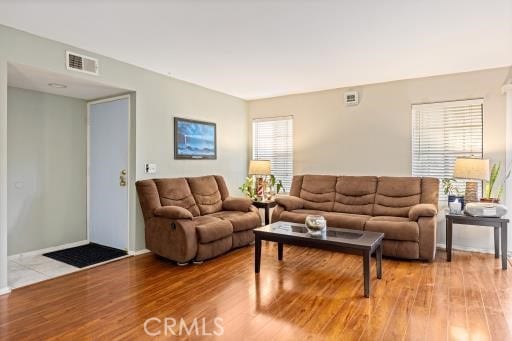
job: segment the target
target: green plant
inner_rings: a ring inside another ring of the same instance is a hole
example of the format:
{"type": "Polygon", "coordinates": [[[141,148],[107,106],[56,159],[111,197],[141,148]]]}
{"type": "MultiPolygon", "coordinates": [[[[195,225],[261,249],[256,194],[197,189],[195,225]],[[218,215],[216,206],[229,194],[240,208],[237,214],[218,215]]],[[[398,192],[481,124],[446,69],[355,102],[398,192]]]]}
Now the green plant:
{"type": "Polygon", "coordinates": [[[497,192],[498,193],[494,192],[494,188],[498,179],[500,175],[502,163],[498,161],[498,163],[493,164],[490,174],[490,178],[488,182],[486,182],[484,193],[483,197],[488,199],[492,198],[501,199],[504,189],[505,182],[510,176],[512,170],[509,169],[499,187],[497,192]],[[493,193],[497,195],[493,197],[493,193]]]}
{"type": "Polygon", "coordinates": [[[281,180],[276,180],[276,179],[274,175],[270,175],[270,178],[268,182],[270,186],[271,190],[275,185],[276,190],[276,194],[279,194],[282,189],[284,192],[284,187],[281,180]]]}
{"type": "Polygon", "coordinates": [[[239,188],[241,192],[254,201],[257,197],[256,188],[254,179],[251,175],[251,177],[246,177],[245,181],[239,188]]]}
{"type": "Polygon", "coordinates": [[[459,190],[455,185],[456,179],[452,178],[445,178],[443,179],[442,180],[442,184],[443,190],[445,195],[455,195],[459,196],[460,195],[460,191],[459,190]]]}
{"type": "MultiPolygon", "coordinates": [[[[245,182],[239,187],[240,191],[246,195],[249,199],[256,200],[257,198],[257,187],[255,182],[255,178],[251,176],[252,177],[246,177],[245,182]]],[[[265,181],[266,185],[270,187],[270,189],[275,189],[275,193],[277,194],[285,190],[281,180],[277,180],[274,175],[270,175],[265,181]]]]}

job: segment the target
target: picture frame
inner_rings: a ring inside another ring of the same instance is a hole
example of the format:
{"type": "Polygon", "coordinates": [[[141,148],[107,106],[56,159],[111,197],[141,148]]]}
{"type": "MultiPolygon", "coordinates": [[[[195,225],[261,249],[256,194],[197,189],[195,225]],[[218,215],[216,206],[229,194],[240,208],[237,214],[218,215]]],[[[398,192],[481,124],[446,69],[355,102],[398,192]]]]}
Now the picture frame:
{"type": "Polygon", "coordinates": [[[174,159],[179,160],[210,160],[217,159],[217,144],[216,123],[189,119],[178,117],[174,117],[174,159]]]}

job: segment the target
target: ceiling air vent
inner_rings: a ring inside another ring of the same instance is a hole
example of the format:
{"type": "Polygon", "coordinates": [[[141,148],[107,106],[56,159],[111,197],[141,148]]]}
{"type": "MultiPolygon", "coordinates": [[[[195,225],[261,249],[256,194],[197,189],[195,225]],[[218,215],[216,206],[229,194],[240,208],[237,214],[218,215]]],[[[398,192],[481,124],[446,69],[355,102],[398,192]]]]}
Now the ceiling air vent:
{"type": "Polygon", "coordinates": [[[98,59],[78,54],[70,51],[66,51],[66,66],[68,70],[72,70],[94,75],[98,75],[99,67],[98,59]]]}

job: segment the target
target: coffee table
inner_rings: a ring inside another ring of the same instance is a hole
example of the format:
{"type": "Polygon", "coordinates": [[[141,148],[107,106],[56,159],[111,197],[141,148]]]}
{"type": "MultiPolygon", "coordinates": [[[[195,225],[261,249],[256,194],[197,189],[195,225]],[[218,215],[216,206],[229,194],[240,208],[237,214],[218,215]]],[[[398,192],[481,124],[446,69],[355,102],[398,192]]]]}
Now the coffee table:
{"type": "Polygon", "coordinates": [[[370,265],[371,255],[375,253],[376,257],[376,270],[378,279],[382,279],[382,242],[384,234],[379,232],[365,231],[337,228],[329,228],[321,236],[317,237],[309,235],[304,224],[300,224],[284,222],[277,222],[253,230],[255,235],[255,272],[260,273],[261,253],[261,244],[262,240],[272,241],[278,243],[278,260],[283,260],[283,244],[302,246],[353,254],[362,255],[363,261],[364,293],[365,298],[370,296],[370,265]]]}

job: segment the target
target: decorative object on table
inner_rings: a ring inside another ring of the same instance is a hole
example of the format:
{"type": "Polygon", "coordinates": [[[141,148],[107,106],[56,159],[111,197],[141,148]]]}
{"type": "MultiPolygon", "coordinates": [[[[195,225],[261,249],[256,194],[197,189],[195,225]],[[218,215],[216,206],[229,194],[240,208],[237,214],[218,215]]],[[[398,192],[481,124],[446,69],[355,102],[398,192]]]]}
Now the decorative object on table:
{"type": "Polygon", "coordinates": [[[175,117],[174,120],[174,159],[217,159],[216,146],[216,123],[199,121],[175,117]]]}
{"type": "MultiPolygon", "coordinates": [[[[442,180],[442,184],[443,190],[445,195],[448,195],[448,205],[450,208],[450,213],[456,214],[458,214],[451,211],[451,203],[453,202],[460,203],[460,210],[464,209],[465,200],[464,202],[464,196],[460,194],[460,191],[455,184],[456,180],[457,179],[451,178],[445,178],[443,179],[442,180]]],[[[452,206],[455,208],[458,206],[456,204],[452,206]]]]}
{"type": "Polygon", "coordinates": [[[492,165],[489,181],[487,181],[485,187],[484,191],[483,196],[480,200],[481,202],[492,203],[499,203],[504,190],[505,181],[510,177],[510,168],[505,176],[502,181],[496,192],[493,190],[500,175],[502,163],[499,162],[492,165]]]}
{"type": "Polygon", "coordinates": [[[285,190],[281,180],[277,180],[275,176],[272,173],[267,180],[267,184],[266,199],[269,200],[273,200],[277,194],[279,194],[281,190],[285,190]]]}
{"type": "Polygon", "coordinates": [[[450,214],[461,214],[462,212],[462,202],[461,202],[457,199],[455,199],[455,200],[448,203],[449,209],[450,214]]]}
{"type": "Polygon", "coordinates": [[[477,194],[478,190],[478,181],[485,180],[485,181],[489,180],[489,159],[463,158],[457,158],[455,163],[454,172],[454,177],[460,179],[472,180],[466,182],[465,195],[464,194],[465,203],[473,202],[477,202],[478,200],[477,194]]]}
{"type": "Polygon", "coordinates": [[[257,199],[262,200],[264,199],[265,186],[266,182],[266,176],[271,175],[271,164],[269,160],[251,160],[249,166],[249,175],[252,175],[256,177],[256,193],[257,199]]]}
{"type": "Polygon", "coordinates": [[[496,203],[479,202],[477,203],[468,203],[466,206],[465,213],[468,215],[478,217],[501,217],[505,215],[508,211],[506,206],[496,203]]]}
{"type": "Polygon", "coordinates": [[[312,236],[321,236],[322,234],[326,229],[327,228],[326,221],[324,217],[320,215],[307,215],[305,221],[305,225],[307,229],[309,234],[312,236]]]}

